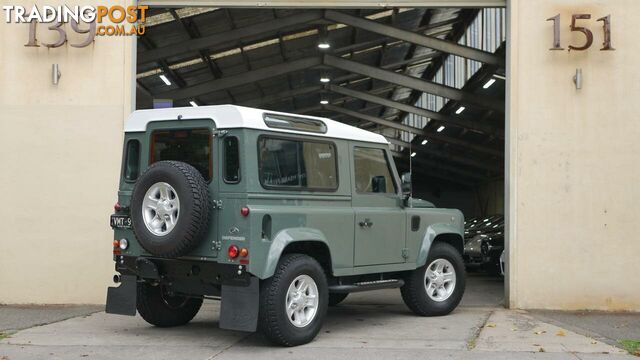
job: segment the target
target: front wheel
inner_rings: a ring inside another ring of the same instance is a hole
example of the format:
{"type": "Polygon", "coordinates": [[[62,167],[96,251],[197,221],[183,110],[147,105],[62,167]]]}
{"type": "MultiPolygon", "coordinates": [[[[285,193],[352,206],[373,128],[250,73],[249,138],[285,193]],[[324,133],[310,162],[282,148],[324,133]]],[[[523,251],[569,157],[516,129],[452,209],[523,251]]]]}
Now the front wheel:
{"type": "Polygon", "coordinates": [[[465,279],[464,262],[459,252],[452,246],[446,243],[437,243],[432,246],[425,266],[415,269],[405,278],[405,284],[401,289],[402,298],[411,311],[421,316],[440,316],[448,314],[455,309],[461,300],[465,289],[465,279]]]}
{"type": "Polygon", "coordinates": [[[322,327],[328,304],[328,289],[326,277],[322,267],[314,258],[301,254],[287,254],[280,259],[274,276],[261,282],[260,291],[260,303],[259,324],[261,330],[269,340],[277,344],[287,346],[294,346],[304,344],[313,340],[322,327]]]}

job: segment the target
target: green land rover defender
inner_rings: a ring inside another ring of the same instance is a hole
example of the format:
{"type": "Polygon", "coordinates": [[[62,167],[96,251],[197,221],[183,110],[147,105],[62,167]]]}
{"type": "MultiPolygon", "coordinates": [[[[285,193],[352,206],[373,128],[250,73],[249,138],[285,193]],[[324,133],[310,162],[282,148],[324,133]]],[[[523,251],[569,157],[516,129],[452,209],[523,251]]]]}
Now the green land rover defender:
{"type": "Polygon", "coordinates": [[[411,176],[398,176],[387,140],[383,136],[327,119],[227,105],[135,111],[125,126],[123,161],[117,201],[110,223],[114,231],[113,253],[118,286],[108,288],[106,312],[133,316],[137,312],[150,324],[163,327],[187,324],[197,313],[204,299],[220,299],[220,328],[247,331],[261,330],[273,343],[290,346],[308,343],[318,334],[329,306],[335,306],[353,292],[397,287],[408,308],[419,316],[448,315],[460,302],[465,288],[463,253],[463,215],[459,210],[435,208],[431,203],[403,195],[411,176]]]}

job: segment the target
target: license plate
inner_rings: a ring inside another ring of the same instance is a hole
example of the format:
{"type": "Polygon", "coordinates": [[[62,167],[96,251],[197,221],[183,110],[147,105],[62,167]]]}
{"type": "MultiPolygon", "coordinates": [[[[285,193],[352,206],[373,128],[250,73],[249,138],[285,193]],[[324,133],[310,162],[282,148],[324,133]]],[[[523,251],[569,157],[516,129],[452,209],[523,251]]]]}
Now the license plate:
{"type": "Polygon", "coordinates": [[[110,224],[112,228],[117,228],[130,229],[132,225],[132,222],[130,216],[126,215],[111,215],[110,220],[110,224]]]}

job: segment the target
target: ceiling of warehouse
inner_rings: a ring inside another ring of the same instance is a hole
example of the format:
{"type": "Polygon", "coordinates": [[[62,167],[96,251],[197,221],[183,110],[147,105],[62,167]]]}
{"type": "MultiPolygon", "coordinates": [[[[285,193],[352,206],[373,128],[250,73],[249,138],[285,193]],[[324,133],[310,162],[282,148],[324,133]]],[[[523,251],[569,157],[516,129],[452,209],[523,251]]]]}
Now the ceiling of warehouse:
{"type": "MultiPolygon", "coordinates": [[[[500,81],[488,90],[481,87],[496,73],[504,73],[504,56],[499,50],[497,56],[489,53],[487,63],[462,87],[449,96],[446,88],[435,88],[450,99],[438,114],[432,113],[425,129],[407,129],[416,135],[411,144],[401,140],[399,134],[406,129],[399,125],[405,117],[425,89],[431,91],[430,82],[449,54],[447,44],[436,43],[434,47],[421,46],[423,39],[442,39],[454,46],[478,13],[477,9],[381,9],[326,11],[320,10],[203,8],[157,9],[149,10],[145,35],[138,38],[137,86],[139,108],[150,107],[150,99],[172,99],[175,106],[189,106],[191,100],[200,105],[235,104],[288,112],[324,116],[382,133],[397,146],[398,166],[406,170],[409,154],[417,150],[424,139],[429,139],[430,149],[418,151],[413,159],[425,175],[468,185],[503,176],[504,122],[504,82],[500,81]],[[324,51],[318,48],[318,42],[325,37],[332,46],[324,51]],[[462,103],[466,109],[463,114],[454,114],[462,103]],[[330,83],[320,83],[320,77],[330,77],[330,83]],[[164,74],[171,84],[167,85],[159,76],[164,74]],[[446,131],[436,131],[443,124],[447,125],[446,131]],[[329,104],[321,106],[320,99],[328,100],[329,104]],[[411,34],[422,35],[417,39],[410,38],[411,34]],[[402,30],[397,37],[392,29],[402,30]],[[359,19],[368,20],[361,27],[359,19]],[[380,23],[385,27],[370,29],[380,23]],[[422,81],[416,87],[414,78],[422,81]]],[[[465,56],[469,49],[452,49],[465,56]]],[[[483,59],[483,54],[470,53],[483,59]]]]}

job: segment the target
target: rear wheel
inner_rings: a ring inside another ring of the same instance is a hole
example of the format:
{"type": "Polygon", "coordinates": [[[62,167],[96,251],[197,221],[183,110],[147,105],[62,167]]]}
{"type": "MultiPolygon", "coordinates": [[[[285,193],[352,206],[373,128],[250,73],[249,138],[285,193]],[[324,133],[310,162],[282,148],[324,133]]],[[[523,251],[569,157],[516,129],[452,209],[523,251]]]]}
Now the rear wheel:
{"type": "Polygon", "coordinates": [[[448,314],[456,308],[463,296],[465,285],[464,263],[460,254],[454,247],[446,243],[435,243],[431,249],[425,266],[418,268],[410,273],[405,280],[405,284],[401,289],[401,294],[406,305],[415,313],[422,316],[439,316],[448,314]]]}
{"type": "Polygon", "coordinates": [[[153,286],[147,283],[139,283],[137,289],[137,309],[142,318],[150,324],[160,327],[172,327],[186,324],[193,319],[198,312],[203,302],[202,298],[193,298],[181,296],[171,295],[167,292],[165,287],[161,285],[153,286]]]}
{"type": "Polygon", "coordinates": [[[328,301],[328,292],[326,276],[323,269],[315,259],[303,254],[287,254],[280,259],[274,276],[261,282],[260,293],[260,304],[259,325],[261,330],[269,340],[277,344],[287,346],[294,346],[304,344],[313,340],[322,326],[327,309],[328,301]]]}

